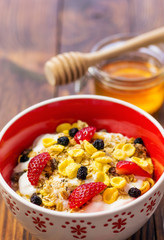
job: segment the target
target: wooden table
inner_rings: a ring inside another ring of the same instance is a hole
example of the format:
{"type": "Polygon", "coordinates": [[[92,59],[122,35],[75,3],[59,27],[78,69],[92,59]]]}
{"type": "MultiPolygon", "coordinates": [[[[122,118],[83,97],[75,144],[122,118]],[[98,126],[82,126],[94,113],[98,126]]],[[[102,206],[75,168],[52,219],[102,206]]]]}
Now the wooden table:
{"type": "MultiPolygon", "coordinates": [[[[45,61],[52,56],[61,52],[73,50],[87,52],[96,42],[105,37],[114,34],[128,32],[136,32],[140,33],[164,25],[164,19],[163,15],[164,9],[164,0],[97,0],[35,0],[1,0],[0,3],[0,98],[0,129],[16,114],[29,106],[39,102],[53,97],[74,94],[74,84],[60,87],[56,90],[47,83],[43,74],[43,66],[45,61]]],[[[4,205],[4,202],[0,196],[0,240],[35,240],[14,218],[4,205]]],[[[144,227],[128,240],[160,240],[164,239],[163,221],[164,206],[164,198],[155,213],[144,227]]],[[[93,84],[91,80],[81,93],[94,93],[93,84]]],[[[164,105],[155,117],[164,125],[164,105]]]]}

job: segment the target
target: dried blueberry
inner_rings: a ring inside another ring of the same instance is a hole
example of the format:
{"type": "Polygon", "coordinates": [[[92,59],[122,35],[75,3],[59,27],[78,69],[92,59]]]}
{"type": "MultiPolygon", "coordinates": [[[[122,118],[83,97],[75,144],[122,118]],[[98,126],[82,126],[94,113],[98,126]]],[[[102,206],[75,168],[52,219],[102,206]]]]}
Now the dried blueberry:
{"type": "Polygon", "coordinates": [[[128,192],[129,196],[136,198],[140,196],[141,194],[141,190],[137,188],[133,187],[131,188],[130,188],[128,192]]]}
{"type": "Polygon", "coordinates": [[[26,155],[21,155],[20,160],[20,162],[25,162],[29,160],[29,157],[26,155]]]}
{"type": "Polygon", "coordinates": [[[74,137],[77,132],[79,131],[78,128],[73,128],[69,130],[69,135],[72,137],[74,137]]]}
{"type": "Polygon", "coordinates": [[[87,167],[83,166],[81,166],[78,170],[77,174],[77,178],[83,180],[85,180],[88,173],[87,167]]]}
{"type": "Polygon", "coordinates": [[[104,149],[104,141],[101,139],[96,139],[93,143],[93,145],[97,150],[104,149]]]}
{"type": "Polygon", "coordinates": [[[66,146],[69,144],[69,138],[65,136],[64,136],[62,137],[61,137],[57,139],[57,143],[61,145],[66,146]]]}
{"type": "Polygon", "coordinates": [[[35,204],[40,206],[42,203],[42,199],[35,193],[31,196],[30,201],[35,204]]]}
{"type": "Polygon", "coordinates": [[[111,169],[110,167],[108,172],[114,176],[118,176],[118,174],[116,172],[116,168],[115,167],[111,167],[111,169]]]}
{"type": "Polygon", "coordinates": [[[20,158],[20,162],[25,162],[29,160],[28,154],[31,152],[31,149],[27,149],[23,151],[20,158]]]}
{"type": "Polygon", "coordinates": [[[144,143],[142,139],[143,138],[137,138],[134,140],[134,144],[138,144],[136,143],[144,145],[144,143]]]}

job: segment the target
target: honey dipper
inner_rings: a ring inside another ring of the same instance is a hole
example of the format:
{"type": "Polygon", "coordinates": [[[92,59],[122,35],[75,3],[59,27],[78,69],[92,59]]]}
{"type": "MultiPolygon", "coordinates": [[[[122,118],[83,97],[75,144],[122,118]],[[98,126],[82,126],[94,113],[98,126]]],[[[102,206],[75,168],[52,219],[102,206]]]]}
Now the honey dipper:
{"type": "Polygon", "coordinates": [[[107,50],[103,50],[95,52],[90,53],[72,52],[65,53],[57,55],[53,57],[45,63],[44,71],[48,81],[52,85],[59,85],[66,84],[72,82],[81,77],[86,73],[88,68],[102,61],[110,58],[115,57],[122,53],[141,47],[157,42],[164,41],[164,27],[162,27],[146,33],[145,33],[124,42],[124,44],[117,46],[115,46],[107,50]]]}

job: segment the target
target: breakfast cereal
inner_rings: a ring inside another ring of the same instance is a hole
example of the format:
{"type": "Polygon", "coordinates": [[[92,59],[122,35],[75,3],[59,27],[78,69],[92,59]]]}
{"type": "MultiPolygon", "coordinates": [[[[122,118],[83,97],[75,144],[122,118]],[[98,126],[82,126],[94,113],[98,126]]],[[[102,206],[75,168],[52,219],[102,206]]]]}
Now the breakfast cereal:
{"type": "Polygon", "coordinates": [[[153,173],[153,164],[142,139],[143,138],[129,138],[119,133],[109,133],[104,129],[97,131],[95,127],[90,126],[85,122],[79,120],[73,124],[67,123],[62,123],[57,126],[56,133],[49,133],[39,136],[34,142],[31,148],[27,149],[19,156],[17,165],[14,169],[11,179],[13,189],[21,196],[25,199],[37,205],[50,209],[58,211],[75,212],[92,212],[109,210],[114,207],[118,207],[128,203],[139,197],[147,191],[154,185],[154,181],[152,177],[153,173]]]}

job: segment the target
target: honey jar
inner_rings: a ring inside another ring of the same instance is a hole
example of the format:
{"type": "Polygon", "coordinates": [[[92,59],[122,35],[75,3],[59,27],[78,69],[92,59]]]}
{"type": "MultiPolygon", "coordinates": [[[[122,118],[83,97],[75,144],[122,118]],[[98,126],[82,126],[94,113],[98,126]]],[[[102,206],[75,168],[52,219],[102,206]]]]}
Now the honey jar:
{"type": "MultiPolygon", "coordinates": [[[[88,69],[89,73],[94,79],[95,93],[99,95],[103,95],[123,100],[131,103],[141,108],[151,114],[155,113],[160,108],[163,103],[164,97],[164,48],[162,44],[151,45],[147,47],[143,47],[138,49],[119,56],[120,57],[115,58],[105,61],[98,65],[88,69]]],[[[108,48],[122,43],[133,36],[119,35],[112,37],[108,38],[101,41],[95,45],[92,51],[103,50],[108,48]]]]}

